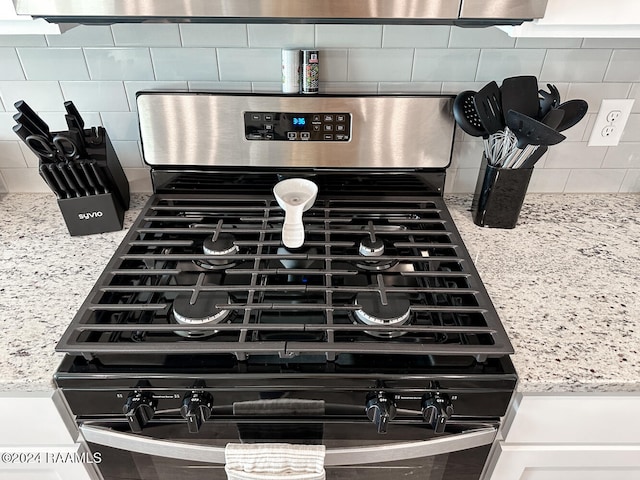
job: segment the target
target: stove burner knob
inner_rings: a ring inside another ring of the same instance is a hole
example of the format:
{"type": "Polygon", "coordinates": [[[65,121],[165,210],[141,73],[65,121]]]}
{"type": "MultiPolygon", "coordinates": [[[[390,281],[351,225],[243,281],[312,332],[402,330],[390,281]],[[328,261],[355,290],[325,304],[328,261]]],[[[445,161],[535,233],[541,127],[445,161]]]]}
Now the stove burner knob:
{"type": "Polygon", "coordinates": [[[151,420],[155,413],[157,402],[149,392],[138,392],[130,394],[123,408],[122,409],[133,432],[141,432],[144,426],[151,420]]]}
{"type": "Polygon", "coordinates": [[[180,411],[182,416],[187,420],[188,429],[190,433],[197,433],[204,422],[210,418],[212,410],[213,401],[213,397],[209,394],[205,392],[193,392],[184,397],[180,411]]]}
{"type": "Polygon", "coordinates": [[[389,421],[394,419],[396,414],[396,407],[392,399],[387,396],[384,392],[379,392],[375,395],[369,396],[366,406],[366,413],[368,417],[376,426],[378,434],[383,434],[387,433],[387,425],[389,421]]]}
{"type": "Polygon", "coordinates": [[[445,429],[447,420],[453,415],[453,406],[450,401],[448,395],[444,394],[427,394],[423,396],[422,405],[422,412],[424,420],[434,429],[434,433],[443,433],[445,429]]]}

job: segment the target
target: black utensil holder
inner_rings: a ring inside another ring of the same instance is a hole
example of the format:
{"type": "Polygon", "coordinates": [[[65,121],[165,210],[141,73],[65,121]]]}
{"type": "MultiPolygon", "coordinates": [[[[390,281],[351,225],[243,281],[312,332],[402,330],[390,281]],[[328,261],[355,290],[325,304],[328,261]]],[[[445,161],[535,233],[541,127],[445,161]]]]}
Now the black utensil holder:
{"type": "MultiPolygon", "coordinates": [[[[77,236],[122,230],[124,218],[124,212],[129,209],[130,201],[129,185],[126,176],[107,133],[104,129],[100,128],[101,139],[100,143],[86,146],[86,154],[78,161],[92,161],[103,177],[106,191],[77,197],[58,199],[58,204],[68,230],[71,236],[77,236]]],[[[91,130],[85,130],[85,137],[90,137],[92,134],[91,130]]],[[[65,132],[56,132],[55,135],[60,134],[64,135],[65,132]]]]}
{"type": "Polygon", "coordinates": [[[529,183],[533,172],[533,168],[518,169],[502,168],[489,165],[485,156],[483,156],[472,204],[472,216],[475,224],[484,227],[511,229],[516,226],[524,199],[526,195],[529,183]]]}

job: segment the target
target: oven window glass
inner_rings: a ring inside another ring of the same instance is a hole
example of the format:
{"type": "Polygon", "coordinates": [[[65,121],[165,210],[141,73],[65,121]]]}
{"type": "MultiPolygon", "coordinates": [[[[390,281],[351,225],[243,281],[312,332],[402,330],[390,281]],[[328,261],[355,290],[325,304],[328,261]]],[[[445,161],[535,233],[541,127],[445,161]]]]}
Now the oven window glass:
{"type": "MultiPolygon", "coordinates": [[[[369,424],[334,424],[327,422],[309,425],[283,425],[271,424],[265,429],[256,424],[252,426],[232,423],[223,426],[207,424],[196,434],[189,434],[183,424],[160,424],[145,428],[142,434],[150,438],[212,446],[222,448],[228,443],[238,443],[242,441],[267,441],[267,437],[271,436],[270,441],[294,443],[323,443],[328,449],[380,445],[383,450],[385,444],[425,440],[426,446],[430,438],[434,438],[433,433],[423,426],[409,425],[393,425],[385,435],[371,435],[373,426],[369,424]]],[[[455,451],[450,453],[379,463],[375,461],[375,454],[371,456],[371,462],[355,465],[329,466],[325,468],[328,480],[388,480],[408,478],[418,478],[422,480],[478,480],[489,453],[490,444],[478,447],[455,451]]],[[[156,480],[227,479],[223,465],[189,461],[137,453],[99,445],[89,444],[92,451],[101,453],[102,459],[99,469],[106,480],[156,480]]],[[[470,426],[448,425],[446,432],[435,437],[442,438],[450,435],[463,434],[470,426]]],[[[127,425],[109,425],[115,430],[128,433],[127,425]]]]}

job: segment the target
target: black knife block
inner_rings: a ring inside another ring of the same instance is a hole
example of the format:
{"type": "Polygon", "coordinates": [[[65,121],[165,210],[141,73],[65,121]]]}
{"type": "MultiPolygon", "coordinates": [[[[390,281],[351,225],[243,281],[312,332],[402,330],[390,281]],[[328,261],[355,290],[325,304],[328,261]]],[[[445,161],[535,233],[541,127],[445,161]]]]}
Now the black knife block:
{"type": "Polygon", "coordinates": [[[507,229],[512,229],[516,226],[534,168],[500,168],[489,165],[484,154],[480,168],[471,210],[474,223],[478,226],[507,229]]]}
{"type": "MultiPolygon", "coordinates": [[[[87,145],[87,155],[79,160],[94,160],[102,175],[108,191],[104,193],[83,196],[72,198],[58,199],[58,204],[69,232],[71,236],[94,234],[121,230],[123,226],[124,212],[130,208],[130,193],[127,179],[106,130],[100,129],[102,136],[102,141],[96,145],[87,145]]],[[[91,131],[85,131],[86,136],[90,136],[91,131]]]]}

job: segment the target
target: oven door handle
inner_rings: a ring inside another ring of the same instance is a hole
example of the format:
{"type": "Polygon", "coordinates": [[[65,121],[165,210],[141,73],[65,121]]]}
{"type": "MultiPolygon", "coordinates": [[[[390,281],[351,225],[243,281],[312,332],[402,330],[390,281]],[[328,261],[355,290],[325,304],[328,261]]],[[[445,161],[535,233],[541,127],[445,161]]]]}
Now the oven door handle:
{"type": "MultiPolygon", "coordinates": [[[[327,449],[325,455],[325,466],[359,465],[404,460],[439,455],[491,444],[497,435],[497,428],[484,426],[464,433],[434,438],[429,440],[393,443],[370,446],[327,449]]],[[[121,449],[136,453],[168,458],[217,464],[225,464],[225,448],[183,442],[154,439],[134,434],[117,432],[104,427],[81,425],[80,430],[86,441],[98,445],[121,449]]]]}

